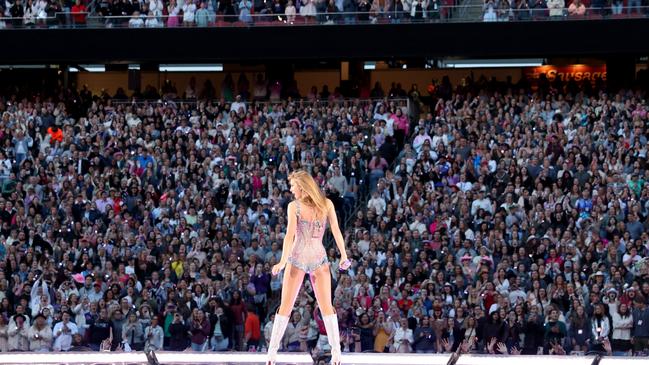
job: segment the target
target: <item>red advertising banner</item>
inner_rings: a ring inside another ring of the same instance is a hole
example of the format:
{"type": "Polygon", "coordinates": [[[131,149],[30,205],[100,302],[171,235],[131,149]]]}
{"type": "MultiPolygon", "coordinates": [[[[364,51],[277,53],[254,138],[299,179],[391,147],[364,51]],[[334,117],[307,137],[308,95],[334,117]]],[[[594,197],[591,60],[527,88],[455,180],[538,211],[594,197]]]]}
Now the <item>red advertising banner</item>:
{"type": "Polygon", "coordinates": [[[551,82],[558,78],[564,82],[573,79],[577,82],[581,82],[585,80],[589,80],[592,82],[599,78],[606,82],[607,74],[606,65],[599,65],[593,66],[589,65],[577,64],[576,65],[560,66],[556,66],[548,65],[536,67],[526,68],[524,72],[527,79],[533,82],[537,81],[541,74],[545,74],[548,80],[551,82]]]}

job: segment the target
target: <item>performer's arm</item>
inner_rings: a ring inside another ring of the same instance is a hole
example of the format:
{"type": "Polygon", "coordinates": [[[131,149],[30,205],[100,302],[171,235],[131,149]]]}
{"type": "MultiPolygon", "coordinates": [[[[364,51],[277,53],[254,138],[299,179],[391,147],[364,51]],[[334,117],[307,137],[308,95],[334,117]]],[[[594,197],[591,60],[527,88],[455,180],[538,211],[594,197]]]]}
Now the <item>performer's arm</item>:
{"type": "Polygon", "coordinates": [[[294,239],[296,228],[296,220],[297,222],[295,207],[294,202],[290,202],[287,209],[288,218],[288,222],[286,234],[283,241],[282,255],[279,263],[273,267],[272,273],[276,275],[285,267],[294,245],[294,239]]]}
{"type": "Polygon", "coordinates": [[[331,200],[327,199],[328,214],[328,218],[331,229],[332,234],[336,242],[336,244],[341,254],[341,263],[347,260],[347,255],[343,236],[340,230],[336,213],[335,208],[331,200]]]}

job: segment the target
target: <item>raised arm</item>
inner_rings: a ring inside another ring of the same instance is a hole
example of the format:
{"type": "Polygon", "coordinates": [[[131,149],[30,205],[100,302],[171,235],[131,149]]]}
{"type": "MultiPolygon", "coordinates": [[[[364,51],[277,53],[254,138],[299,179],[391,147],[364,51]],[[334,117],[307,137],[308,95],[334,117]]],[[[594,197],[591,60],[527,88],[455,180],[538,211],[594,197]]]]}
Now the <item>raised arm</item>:
{"type": "Polygon", "coordinates": [[[290,202],[288,206],[287,211],[288,219],[288,223],[286,233],[283,241],[282,254],[281,258],[279,263],[272,267],[272,275],[277,275],[285,266],[293,248],[297,221],[296,216],[296,210],[294,202],[290,202]]]}
{"type": "Polygon", "coordinates": [[[349,265],[344,263],[348,260],[345,246],[344,239],[339,227],[337,216],[334,205],[330,199],[327,199],[327,213],[331,231],[341,255],[341,260],[340,262],[341,268],[346,269],[349,265]]]}

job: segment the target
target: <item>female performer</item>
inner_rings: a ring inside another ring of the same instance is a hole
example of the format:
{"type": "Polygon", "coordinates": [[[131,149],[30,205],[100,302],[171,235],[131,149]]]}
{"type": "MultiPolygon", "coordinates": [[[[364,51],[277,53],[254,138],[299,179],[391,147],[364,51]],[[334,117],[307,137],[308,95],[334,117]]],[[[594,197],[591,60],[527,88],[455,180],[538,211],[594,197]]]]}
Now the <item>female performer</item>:
{"type": "Polygon", "coordinates": [[[272,268],[272,274],[276,275],[285,268],[282,288],[281,303],[274,320],[268,351],[268,365],[274,365],[281,340],[284,334],[288,321],[305,274],[309,274],[317,301],[323,317],[329,343],[331,347],[332,364],[340,365],[341,360],[340,337],[337,316],[332,304],[331,291],[331,280],[327,256],[322,241],[328,220],[338,248],[341,254],[340,270],[347,270],[351,264],[347,257],[344,243],[333,204],[320,190],[311,175],[305,171],[299,170],[290,174],[289,179],[291,191],[296,199],[288,204],[288,225],[283,244],[282,256],[279,263],[272,268]]]}

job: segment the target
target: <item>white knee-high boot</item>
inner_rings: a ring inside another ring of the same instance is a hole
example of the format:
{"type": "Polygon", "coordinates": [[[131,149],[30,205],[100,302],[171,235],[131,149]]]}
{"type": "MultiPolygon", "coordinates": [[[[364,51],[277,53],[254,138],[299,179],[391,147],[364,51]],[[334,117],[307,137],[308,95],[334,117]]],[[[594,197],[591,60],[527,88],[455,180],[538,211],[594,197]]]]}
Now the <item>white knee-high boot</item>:
{"type": "Polygon", "coordinates": [[[327,334],[328,341],[331,348],[331,356],[332,354],[331,364],[336,365],[341,365],[341,353],[340,340],[339,327],[338,323],[337,314],[333,313],[335,314],[324,316],[323,315],[323,319],[327,334]]]}
{"type": "Polygon", "coordinates": [[[286,328],[289,321],[289,316],[283,316],[277,313],[274,320],[273,325],[271,336],[269,343],[268,352],[268,359],[267,364],[271,365],[275,365],[278,350],[286,328]]]}

